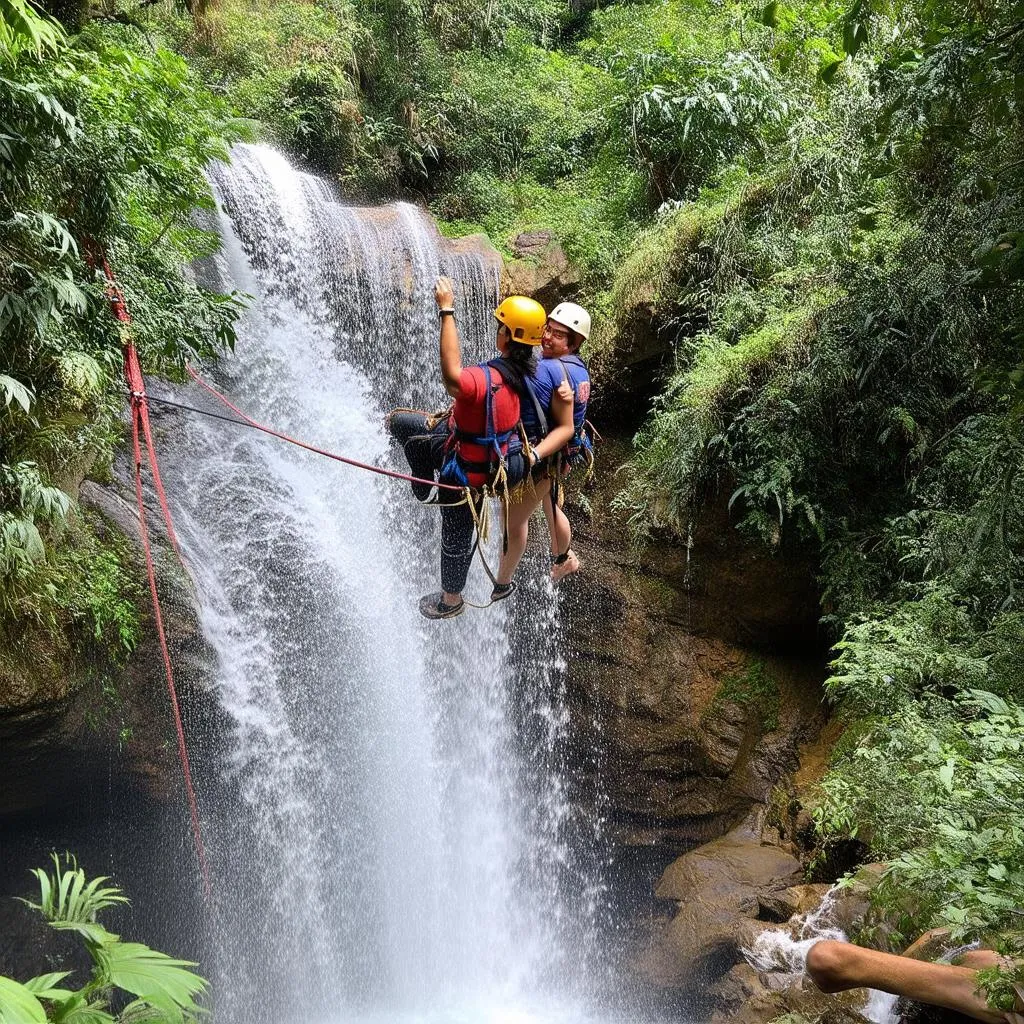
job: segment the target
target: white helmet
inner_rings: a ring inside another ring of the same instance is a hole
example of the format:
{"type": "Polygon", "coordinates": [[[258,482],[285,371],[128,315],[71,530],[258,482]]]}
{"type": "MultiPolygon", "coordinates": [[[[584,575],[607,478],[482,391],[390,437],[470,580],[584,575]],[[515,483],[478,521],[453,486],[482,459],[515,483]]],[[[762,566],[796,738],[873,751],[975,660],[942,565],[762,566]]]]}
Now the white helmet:
{"type": "Polygon", "coordinates": [[[548,316],[548,319],[560,324],[581,335],[584,339],[588,339],[591,329],[591,318],[588,312],[580,306],[571,302],[563,302],[558,304],[548,316]]]}

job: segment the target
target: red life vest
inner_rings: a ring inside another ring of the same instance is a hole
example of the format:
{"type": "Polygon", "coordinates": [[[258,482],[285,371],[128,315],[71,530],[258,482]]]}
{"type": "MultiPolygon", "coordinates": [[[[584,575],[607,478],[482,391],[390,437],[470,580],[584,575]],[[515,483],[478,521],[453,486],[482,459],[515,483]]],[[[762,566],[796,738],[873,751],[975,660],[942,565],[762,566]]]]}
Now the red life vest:
{"type": "Polygon", "coordinates": [[[441,471],[441,478],[473,487],[479,487],[492,482],[501,460],[509,454],[510,446],[516,447],[520,408],[518,395],[493,365],[481,364],[461,371],[459,382],[459,390],[449,422],[450,431],[448,449],[451,454],[441,471]]]}

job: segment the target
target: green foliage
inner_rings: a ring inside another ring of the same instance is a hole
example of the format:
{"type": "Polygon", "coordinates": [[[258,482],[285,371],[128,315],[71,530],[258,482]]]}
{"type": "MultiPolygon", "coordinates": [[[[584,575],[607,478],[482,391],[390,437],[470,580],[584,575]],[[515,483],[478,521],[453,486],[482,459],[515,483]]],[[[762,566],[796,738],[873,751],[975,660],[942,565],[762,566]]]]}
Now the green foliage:
{"type": "Polygon", "coordinates": [[[924,708],[913,702],[905,703],[898,715],[880,717],[866,724],[840,763],[823,781],[823,801],[814,814],[825,836],[858,836],[869,842],[874,855],[890,862],[873,899],[896,922],[898,933],[889,940],[897,947],[928,926],[943,925],[952,928],[955,939],[966,938],[1012,923],[1024,896],[1024,834],[1019,815],[1019,796],[1024,779],[1024,708],[987,691],[965,689],[949,700],[934,698],[924,708]]]}
{"type": "Polygon", "coordinates": [[[134,614],[117,594],[115,562],[65,526],[73,502],[60,486],[91,467],[101,470],[112,455],[122,407],[121,336],[109,312],[102,279],[87,261],[102,249],[116,271],[134,318],[133,336],[148,371],[178,372],[186,359],[208,355],[232,343],[237,299],[208,293],[182,276],[183,263],[215,251],[217,239],[193,226],[195,210],[213,205],[203,170],[208,160],[226,157],[226,140],[238,136],[239,126],[226,104],[203,88],[181,59],[163,48],[143,55],[129,29],[91,26],[69,42],[57,37],[49,54],[25,49],[0,53],[0,309],[6,361],[0,383],[0,618],[15,622],[22,615],[53,622],[66,613],[118,649],[134,644],[134,614]],[[76,541],[65,550],[48,550],[59,537],[76,541]]]}
{"type": "Polygon", "coordinates": [[[173,7],[154,13],[158,24],[183,50],[206,81],[225,94],[236,109],[260,123],[267,134],[298,157],[328,171],[341,172],[364,154],[365,142],[360,129],[361,117],[358,101],[358,49],[364,42],[364,32],[356,18],[354,5],[346,0],[330,0],[317,4],[294,0],[290,2],[251,2],[247,0],[221,0],[207,8],[197,24],[173,7]]]}
{"type": "Polygon", "coordinates": [[[83,517],[84,521],[74,524],[72,541],[64,545],[49,566],[57,587],[57,603],[76,621],[91,627],[92,639],[117,661],[132,652],[139,642],[140,629],[139,612],[143,599],[138,567],[132,560],[128,540],[108,530],[101,531],[94,523],[94,517],[83,517]]]}
{"type": "Polygon", "coordinates": [[[778,684],[763,660],[755,658],[742,672],[729,674],[722,681],[712,703],[712,708],[727,702],[738,704],[751,710],[761,723],[763,732],[768,733],[778,728],[781,696],[778,684]]]}
{"type": "MultiPolygon", "coordinates": [[[[896,4],[768,3],[753,26],[741,18],[703,54],[677,42],[678,22],[667,18],[664,38],[640,34],[649,60],[626,62],[643,88],[692,97],[694,66],[714,79],[728,54],[751,53],[767,71],[759,80],[777,115],[752,124],[755,141],[718,124],[681,176],[663,170],[684,140],[647,127],[666,152],[650,164],[655,191],[674,200],[642,235],[611,286],[615,320],[602,343],[611,365],[638,326],[671,341],[676,361],[636,444],[631,480],[617,501],[638,535],[660,528],[683,535],[706,501],[728,502],[739,527],[779,550],[797,547],[819,552],[825,620],[838,640],[828,694],[854,724],[826,779],[818,823],[825,844],[856,835],[891,864],[876,899],[917,929],[946,922],[962,936],[1009,926],[1022,899],[1022,844],[1018,825],[1024,695],[1020,593],[1024,572],[1022,371],[1024,279],[1019,225],[1024,208],[1019,102],[1024,30],[1019,4],[998,1],[983,8],[909,0],[896,4]]],[[[630,30],[624,7],[601,15],[607,37],[593,45],[611,67],[630,30]]]]}
{"type": "Polygon", "coordinates": [[[39,54],[46,50],[55,49],[63,40],[63,34],[59,26],[50,19],[36,10],[28,0],[0,0],[0,50],[13,55],[25,48],[39,54]]]}
{"type": "Polygon", "coordinates": [[[983,970],[979,973],[978,980],[979,984],[986,994],[989,1006],[1003,1012],[1019,1009],[1024,1000],[1024,962],[1021,958],[1024,944],[1024,936],[1018,932],[1000,944],[999,952],[1012,959],[1012,964],[1001,965],[983,970]]]}
{"type": "Polygon", "coordinates": [[[58,930],[77,932],[94,965],[91,977],[80,989],[62,987],[73,972],[55,972],[38,976],[23,983],[0,977],[0,1018],[7,1024],[120,1024],[145,1021],[149,1024],[185,1024],[199,1020],[203,1012],[196,1000],[206,992],[206,981],[189,970],[195,964],[170,957],[142,944],[125,942],[97,922],[99,912],[129,902],[119,888],[107,885],[105,876],[89,880],[70,855],[62,859],[54,854],[54,871],[33,870],[40,886],[40,902],[24,901],[58,930]],[[112,1010],[120,1001],[117,991],[136,997],[116,1013],[112,1010]]]}

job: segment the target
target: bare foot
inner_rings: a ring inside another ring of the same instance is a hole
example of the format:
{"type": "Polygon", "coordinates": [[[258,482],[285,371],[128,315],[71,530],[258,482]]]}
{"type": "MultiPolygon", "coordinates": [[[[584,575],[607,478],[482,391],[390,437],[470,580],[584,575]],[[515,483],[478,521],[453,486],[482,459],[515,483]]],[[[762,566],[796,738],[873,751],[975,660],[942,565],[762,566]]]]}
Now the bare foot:
{"type": "Polygon", "coordinates": [[[567,576],[581,570],[582,564],[574,551],[570,549],[567,553],[565,560],[560,563],[554,565],[551,571],[551,577],[554,582],[558,582],[567,576]]]}

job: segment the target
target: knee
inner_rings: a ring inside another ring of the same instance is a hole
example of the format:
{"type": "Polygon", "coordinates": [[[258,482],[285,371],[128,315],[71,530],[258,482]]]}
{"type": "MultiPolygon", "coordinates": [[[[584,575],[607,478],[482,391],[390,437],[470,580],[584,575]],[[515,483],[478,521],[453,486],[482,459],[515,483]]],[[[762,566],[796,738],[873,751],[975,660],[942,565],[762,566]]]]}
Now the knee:
{"type": "Polygon", "coordinates": [[[833,940],[822,940],[811,947],[807,955],[806,966],[807,972],[818,988],[825,993],[840,991],[846,987],[845,968],[847,964],[849,944],[833,940]]]}

